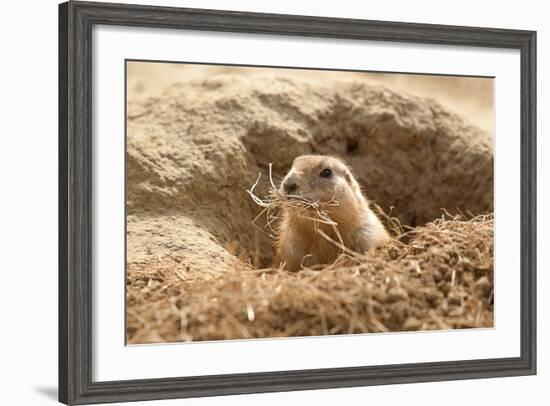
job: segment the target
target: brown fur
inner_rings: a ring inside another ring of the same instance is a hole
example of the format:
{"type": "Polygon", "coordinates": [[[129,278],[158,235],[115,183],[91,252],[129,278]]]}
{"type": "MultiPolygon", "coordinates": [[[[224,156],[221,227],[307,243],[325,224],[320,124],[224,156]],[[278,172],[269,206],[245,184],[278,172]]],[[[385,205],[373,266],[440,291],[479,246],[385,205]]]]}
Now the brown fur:
{"type": "Polygon", "coordinates": [[[279,191],[281,195],[290,200],[298,197],[307,201],[319,203],[335,226],[314,221],[315,213],[304,215],[304,210],[298,210],[285,207],[278,237],[275,267],[284,264],[285,269],[298,270],[304,266],[333,263],[344,250],[362,254],[373,247],[388,240],[389,236],[383,225],[371,209],[357,182],[346,165],[340,160],[331,156],[305,155],[295,159],[292,167],[281,184],[279,191]],[[298,187],[295,192],[285,191],[285,184],[294,184],[298,187]],[[319,174],[326,169],[330,169],[331,173],[330,177],[323,177],[319,174]],[[340,246],[342,242],[345,249],[340,246]]]}

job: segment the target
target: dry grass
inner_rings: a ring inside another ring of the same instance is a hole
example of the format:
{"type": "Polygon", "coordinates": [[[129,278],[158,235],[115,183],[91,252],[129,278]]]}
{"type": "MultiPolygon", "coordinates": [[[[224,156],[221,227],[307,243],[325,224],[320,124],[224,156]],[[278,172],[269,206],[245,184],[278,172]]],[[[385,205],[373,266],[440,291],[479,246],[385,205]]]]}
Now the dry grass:
{"type": "Polygon", "coordinates": [[[458,328],[489,327],[493,326],[493,216],[479,216],[468,219],[444,216],[424,226],[408,230],[393,241],[360,257],[350,256],[336,264],[319,270],[307,269],[294,273],[273,269],[255,270],[243,264],[220,274],[206,269],[188,269],[176,260],[164,259],[163,271],[157,270],[158,264],[129,264],[127,284],[127,331],[129,343],[143,343],[321,335],[458,328]]]}
{"type": "Polygon", "coordinates": [[[269,163],[269,188],[267,196],[262,199],[255,194],[255,190],[261,178],[261,172],[256,181],[247,192],[255,203],[263,209],[252,221],[252,224],[261,231],[268,230],[267,235],[273,239],[277,238],[278,231],[274,228],[280,221],[284,211],[288,211],[293,213],[297,216],[312,222],[315,230],[321,237],[338,247],[342,254],[355,256],[359,255],[345,247],[340,233],[337,228],[338,224],[330,218],[330,209],[340,204],[335,198],[325,202],[317,201],[310,201],[306,199],[301,195],[289,195],[285,198],[279,192],[273,180],[272,173],[272,163],[269,163]],[[322,225],[330,227],[333,231],[338,241],[336,241],[326,234],[321,227],[322,225]],[[258,219],[264,219],[266,224],[262,227],[257,224],[258,219]]]}

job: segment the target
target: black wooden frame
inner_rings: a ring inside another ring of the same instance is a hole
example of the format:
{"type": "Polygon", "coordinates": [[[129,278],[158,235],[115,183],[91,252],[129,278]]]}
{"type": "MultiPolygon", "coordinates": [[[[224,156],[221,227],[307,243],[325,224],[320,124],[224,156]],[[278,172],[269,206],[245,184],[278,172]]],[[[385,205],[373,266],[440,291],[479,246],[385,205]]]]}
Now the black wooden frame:
{"type": "Polygon", "coordinates": [[[103,3],[70,2],[59,5],[59,400],[64,403],[75,404],[238,394],[464,379],[527,375],[536,374],[536,32],[527,31],[389,22],[177,8],[140,6],[103,3]],[[521,346],[521,355],[517,358],[483,359],[476,360],[308,370],[301,370],[194,377],[100,382],[92,381],[91,301],[92,297],[91,195],[92,175],[91,90],[92,28],[94,24],[201,30],[370,40],[519,49],[521,56],[521,346]]]}

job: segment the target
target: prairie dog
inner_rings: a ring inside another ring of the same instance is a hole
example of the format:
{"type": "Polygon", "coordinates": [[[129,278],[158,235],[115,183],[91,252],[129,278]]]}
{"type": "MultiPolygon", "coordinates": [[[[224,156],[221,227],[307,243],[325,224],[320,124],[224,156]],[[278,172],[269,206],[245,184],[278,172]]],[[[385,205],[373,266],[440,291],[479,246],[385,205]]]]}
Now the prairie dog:
{"type": "Polygon", "coordinates": [[[347,166],[340,160],[334,157],[318,155],[304,155],[296,158],[290,170],[280,185],[279,193],[282,198],[290,202],[294,199],[319,203],[330,218],[337,225],[330,225],[312,220],[315,215],[314,209],[308,209],[289,207],[284,208],[277,241],[277,253],[274,266],[278,267],[284,262],[284,269],[296,271],[305,266],[333,263],[342,251],[338,245],[343,244],[346,248],[355,252],[362,253],[373,247],[386,241],[390,238],[386,230],[376,215],[369,207],[368,201],[361,191],[358,183],[347,166]]]}

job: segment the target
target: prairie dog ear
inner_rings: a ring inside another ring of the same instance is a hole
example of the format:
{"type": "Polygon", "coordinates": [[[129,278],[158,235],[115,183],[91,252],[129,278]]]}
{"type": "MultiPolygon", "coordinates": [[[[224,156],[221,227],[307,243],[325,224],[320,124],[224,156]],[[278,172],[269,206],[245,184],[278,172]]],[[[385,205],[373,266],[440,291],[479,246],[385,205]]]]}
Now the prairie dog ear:
{"type": "Polygon", "coordinates": [[[347,183],[352,187],[358,187],[358,186],[357,182],[348,167],[347,169],[346,167],[344,175],[345,178],[347,183]]]}
{"type": "Polygon", "coordinates": [[[360,187],[358,183],[353,176],[349,170],[350,169],[346,169],[344,176],[346,180],[346,181],[353,191],[354,193],[359,194],[361,193],[360,187]]]}
{"type": "Polygon", "coordinates": [[[348,171],[350,170],[346,170],[345,175],[344,175],[347,182],[350,186],[352,186],[353,178],[350,172],[348,171]]]}

